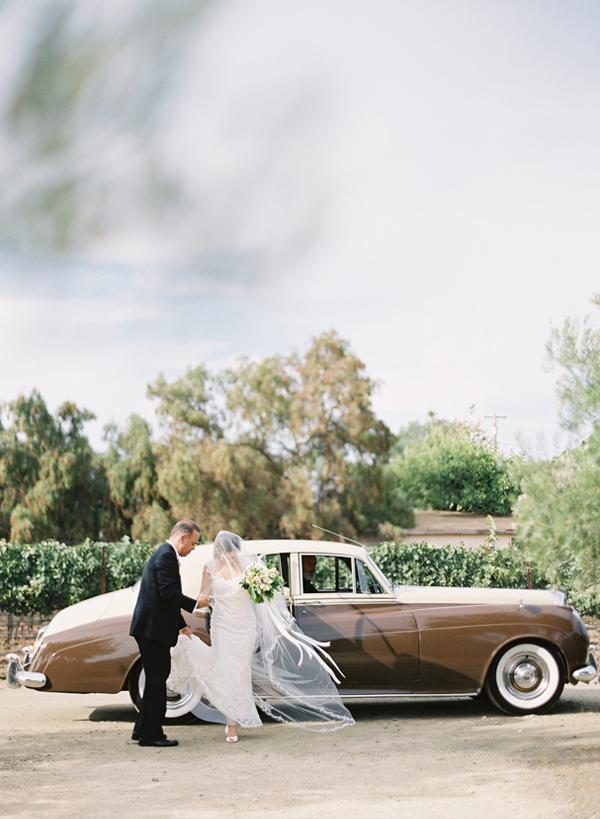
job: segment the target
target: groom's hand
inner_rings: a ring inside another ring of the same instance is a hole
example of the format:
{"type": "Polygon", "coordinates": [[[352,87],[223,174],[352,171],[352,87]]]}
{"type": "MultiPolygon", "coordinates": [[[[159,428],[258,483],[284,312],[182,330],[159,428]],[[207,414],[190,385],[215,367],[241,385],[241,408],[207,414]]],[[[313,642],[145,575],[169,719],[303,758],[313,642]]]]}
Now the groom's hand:
{"type": "Polygon", "coordinates": [[[200,595],[197,599],[197,608],[203,608],[209,605],[209,595],[200,595]]]}
{"type": "Polygon", "coordinates": [[[184,628],[180,629],[179,633],[188,637],[191,639],[193,633],[191,627],[187,626],[184,628]]]}

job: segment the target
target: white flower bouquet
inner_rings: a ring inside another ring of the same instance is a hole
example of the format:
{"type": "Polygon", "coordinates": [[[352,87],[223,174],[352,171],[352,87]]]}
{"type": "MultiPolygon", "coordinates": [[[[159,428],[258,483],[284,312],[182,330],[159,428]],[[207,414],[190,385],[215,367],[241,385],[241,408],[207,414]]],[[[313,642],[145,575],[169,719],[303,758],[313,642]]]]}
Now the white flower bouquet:
{"type": "Polygon", "coordinates": [[[241,587],[247,591],[250,597],[255,604],[259,604],[267,600],[271,600],[277,592],[281,590],[285,582],[275,567],[270,568],[263,564],[255,563],[248,566],[245,570],[240,580],[241,587]]]}

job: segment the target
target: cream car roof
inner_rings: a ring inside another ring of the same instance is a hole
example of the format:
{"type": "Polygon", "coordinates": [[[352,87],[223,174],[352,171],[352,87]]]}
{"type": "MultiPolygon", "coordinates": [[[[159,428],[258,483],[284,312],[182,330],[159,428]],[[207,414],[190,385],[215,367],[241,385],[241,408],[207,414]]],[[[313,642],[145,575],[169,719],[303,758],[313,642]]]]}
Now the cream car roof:
{"type": "MultiPolygon", "coordinates": [[[[347,557],[357,557],[367,561],[368,557],[366,550],[362,547],[340,542],[305,540],[247,540],[243,541],[243,552],[262,555],[280,553],[329,554],[334,554],[347,557]]],[[[195,596],[198,592],[204,564],[212,557],[212,542],[198,545],[191,554],[181,560],[181,572],[183,591],[186,595],[195,596]]]]}
{"type": "Polygon", "coordinates": [[[319,554],[330,554],[334,553],[339,555],[365,558],[367,554],[363,547],[341,542],[306,540],[249,540],[244,542],[245,551],[258,554],[266,554],[284,552],[319,554]]]}

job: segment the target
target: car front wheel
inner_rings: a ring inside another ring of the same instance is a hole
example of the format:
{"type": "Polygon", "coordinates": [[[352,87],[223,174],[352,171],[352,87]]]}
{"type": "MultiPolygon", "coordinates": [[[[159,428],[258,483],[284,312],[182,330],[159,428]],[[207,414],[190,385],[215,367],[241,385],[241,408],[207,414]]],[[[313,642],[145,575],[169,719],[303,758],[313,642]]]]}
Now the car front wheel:
{"type": "MultiPolygon", "coordinates": [[[[181,693],[172,690],[167,686],[167,704],[165,717],[167,721],[178,719],[183,722],[194,722],[198,720],[208,722],[226,722],[222,715],[208,703],[204,701],[198,693],[190,690],[181,693]]],[[[130,673],[129,682],[129,691],[132,702],[138,711],[140,710],[145,686],[145,675],[141,661],[138,661],[130,673]]]]}
{"type": "MultiPolygon", "coordinates": [[[[190,690],[181,693],[173,691],[167,685],[167,704],[165,717],[168,720],[191,716],[194,709],[200,701],[200,695],[190,690]]],[[[140,661],[134,667],[131,672],[129,680],[129,691],[132,702],[138,711],[140,710],[145,684],[145,672],[140,661]]]]}
{"type": "Polygon", "coordinates": [[[509,647],[499,654],[492,663],[486,679],[485,690],[492,703],[498,708],[508,714],[519,715],[543,713],[551,709],[561,695],[564,685],[564,673],[563,664],[559,654],[550,648],[533,643],[524,642],[509,647]]]}

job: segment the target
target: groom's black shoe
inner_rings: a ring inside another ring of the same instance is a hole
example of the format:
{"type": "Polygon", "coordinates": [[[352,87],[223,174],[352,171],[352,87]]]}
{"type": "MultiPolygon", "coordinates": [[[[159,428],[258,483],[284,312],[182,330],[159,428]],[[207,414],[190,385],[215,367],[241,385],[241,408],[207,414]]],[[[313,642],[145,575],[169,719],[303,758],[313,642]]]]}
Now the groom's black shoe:
{"type": "MultiPolygon", "coordinates": [[[[131,740],[134,741],[139,741],[140,738],[138,733],[134,730],[133,731],[131,735],[131,740]]],[[[164,735],[160,738],[166,738],[166,735],[162,734],[164,735]]]]}
{"type": "Polygon", "coordinates": [[[165,737],[163,738],[151,741],[142,740],[140,739],[138,743],[141,746],[166,747],[174,747],[178,745],[178,740],[170,740],[165,737]]]}

